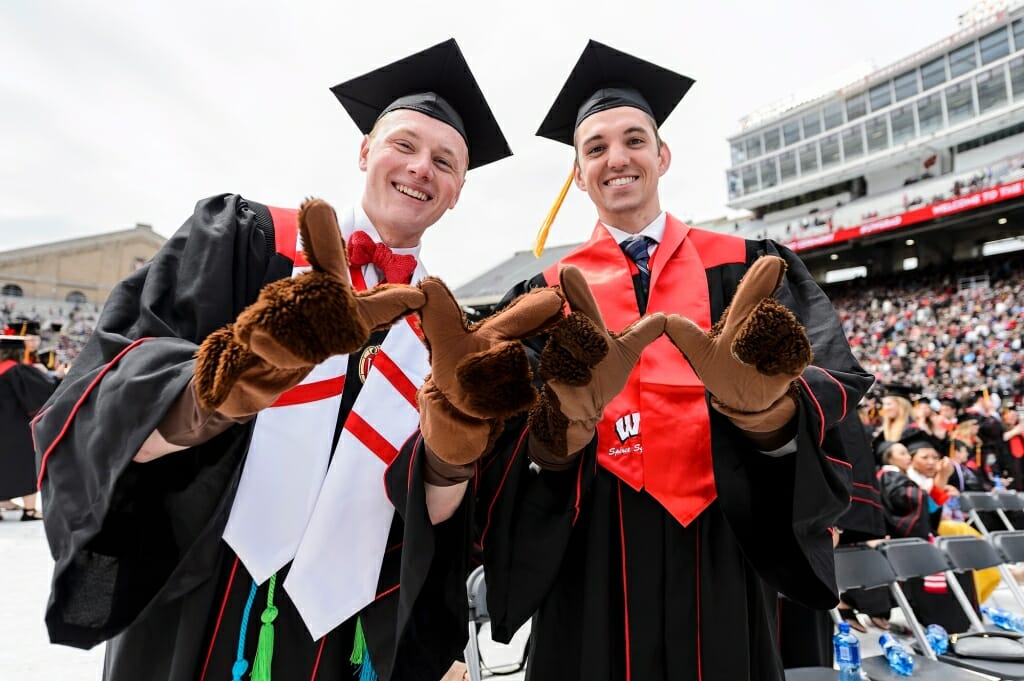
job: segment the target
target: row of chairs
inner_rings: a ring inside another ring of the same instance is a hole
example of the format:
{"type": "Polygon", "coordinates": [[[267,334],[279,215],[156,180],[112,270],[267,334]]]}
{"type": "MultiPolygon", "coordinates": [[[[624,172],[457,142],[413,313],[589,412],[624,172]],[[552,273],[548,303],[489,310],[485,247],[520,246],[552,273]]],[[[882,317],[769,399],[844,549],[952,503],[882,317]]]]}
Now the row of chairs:
{"type": "MultiPolygon", "coordinates": [[[[921,671],[914,676],[924,679],[974,679],[979,677],[969,672],[951,675],[948,669],[952,664],[970,669],[971,662],[955,659],[943,659],[943,664],[937,662],[924,638],[924,632],[899,585],[899,581],[944,572],[950,587],[971,623],[971,630],[984,631],[984,626],[953,573],[995,567],[1020,608],[1024,611],[1024,596],[1007,564],[1024,562],[1024,531],[1017,531],[1006,513],[1024,512],[1024,493],[989,493],[977,492],[960,494],[961,508],[972,523],[988,541],[968,536],[940,537],[935,546],[918,539],[892,540],[884,543],[878,551],[860,547],[838,549],[836,555],[837,582],[841,591],[858,588],[889,587],[912,629],[922,653],[918,658],[921,671]],[[1007,529],[1003,531],[989,531],[981,514],[995,514],[1007,529]]],[[[466,579],[469,602],[468,643],[465,653],[470,681],[481,681],[482,671],[478,638],[480,627],[488,621],[484,569],[481,565],[466,579]]],[[[835,670],[813,669],[787,670],[787,681],[835,680],[835,670]]],[[[898,679],[882,657],[865,659],[865,668],[871,679],[898,679]]],[[[1024,680],[1024,663],[1005,663],[996,670],[1008,675],[993,674],[993,667],[983,672],[999,678],[1024,680]]],[[[833,609],[833,620],[839,622],[839,613],[833,609]]]]}
{"type": "MultiPolygon", "coordinates": [[[[841,548],[836,551],[836,576],[840,590],[887,587],[903,613],[916,641],[915,670],[913,677],[918,679],[952,681],[992,678],[1010,680],[1024,680],[1024,661],[1000,661],[961,657],[952,652],[937,657],[928,644],[923,627],[913,610],[900,584],[904,580],[943,573],[950,589],[970,623],[969,631],[982,633],[987,629],[954,575],[958,572],[996,567],[1019,605],[1024,609],[1024,598],[1006,564],[1024,561],[1024,531],[1006,531],[991,532],[988,541],[974,536],[939,537],[934,544],[917,538],[888,540],[874,549],[862,546],[841,548]]],[[[881,655],[864,658],[861,665],[868,678],[888,681],[903,678],[890,669],[885,658],[881,655]]],[[[834,681],[836,672],[829,667],[786,670],[787,681],[834,681]]],[[[838,613],[834,612],[832,617],[838,621],[838,613]]]]}

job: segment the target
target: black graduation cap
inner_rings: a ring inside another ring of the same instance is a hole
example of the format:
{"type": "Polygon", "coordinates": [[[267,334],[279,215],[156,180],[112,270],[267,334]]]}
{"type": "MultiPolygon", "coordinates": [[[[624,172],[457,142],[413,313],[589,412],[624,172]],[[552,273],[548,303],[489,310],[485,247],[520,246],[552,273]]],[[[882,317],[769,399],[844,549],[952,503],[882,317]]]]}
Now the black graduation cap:
{"type": "Polygon", "coordinates": [[[25,346],[25,337],[20,335],[11,335],[7,334],[5,335],[0,335],[0,348],[7,350],[24,350],[25,346]]]}
{"type": "MultiPolygon", "coordinates": [[[[536,134],[573,147],[575,130],[585,118],[601,111],[625,106],[639,109],[652,117],[657,127],[661,126],[695,82],[692,78],[674,72],[590,39],[576,63],[536,134]]],[[[554,204],[541,226],[533,250],[536,257],[541,255],[552,223],[559,210],[573,179],[571,170],[554,204]]]]}
{"type": "Polygon", "coordinates": [[[432,117],[453,127],[466,141],[469,151],[469,170],[507,157],[512,153],[499,126],[455,40],[450,39],[432,47],[335,86],[331,90],[364,134],[368,134],[381,116],[397,109],[411,109],[432,117]]]}
{"type": "Polygon", "coordinates": [[[972,411],[964,411],[957,415],[957,423],[959,424],[971,422],[980,422],[984,417],[982,414],[972,411]]]}
{"type": "Polygon", "coordinates": [[[901,397],[910,401],[914,400],[918,394],[919,388],[913,385],[898,383],[887,383],[882,385],[882,397],[901,397]]]}
{"type": "Polygon", "coordinates": [[[40,350],[37,354],[38,362],[50,369],[55,368],[58,362],[57,349],[48,349],[46,350],[40,350]]]}
{"type": "Polygon", "coordinates": [[[590,39],[536,134],[540,136],[573,146],[575,129],[586,117],[603,110],[625,106],[637,108],[650,114],[659,128],[696,81],[692,79],[590,39]]]}
{"type": "Polygon", "coordinates": [[[930,448],[939,451],[938,443],[932,435],[916,428],[905,433],[900,441],[907,449],[911,454],[923,448],[930,448]]]}
{"type": "Polygon", "coordinates": [[[7,323],[7,327],[12,330],[15,335],[23,336],[28,335],[39,335],[41,328],[40,322],[23,318],[17,318],[7,323]]]}

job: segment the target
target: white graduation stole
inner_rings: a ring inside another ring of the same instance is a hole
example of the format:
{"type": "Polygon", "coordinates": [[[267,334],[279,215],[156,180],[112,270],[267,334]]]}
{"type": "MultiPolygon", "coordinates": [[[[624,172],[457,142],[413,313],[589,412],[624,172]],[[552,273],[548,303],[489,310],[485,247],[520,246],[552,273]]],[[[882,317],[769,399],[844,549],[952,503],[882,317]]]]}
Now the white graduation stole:
{"type": "MultiPolygon", "coordinates": [[[[389,331],[349,415],[333,457],[329,452],[338,416],[349,355],[331,356],[283,398],[294,394],[293,404],[268,408],[259,414],[233,506],[223,536],[258,584],[262,583],[290,561],[295,560],[284,584],[315,641],[373,600],[394,509],[384,492],[383,473],[404,442],[419,425],[414,393],[429,370],[428,351],[404,319],[389,331]]],[[[338,215],[344,237],[361,228],[377,241],[380,238],[361,210],[349,210],[338,215]]],[[[376,270],[370,264],[362,269],[368,288],[377,284],[376,270]]],[[[413,283],[427,274],[418,262],[413,283]]],[[[296,267],[293,276],[309,268],[296,267]]]]}

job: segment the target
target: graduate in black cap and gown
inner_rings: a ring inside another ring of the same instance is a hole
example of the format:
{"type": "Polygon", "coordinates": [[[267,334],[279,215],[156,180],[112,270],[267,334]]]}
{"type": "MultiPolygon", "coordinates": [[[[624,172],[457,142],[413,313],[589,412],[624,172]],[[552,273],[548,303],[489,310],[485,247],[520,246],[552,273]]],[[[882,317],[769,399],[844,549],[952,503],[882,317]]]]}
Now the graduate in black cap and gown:
{"type": "Polygon", "coordinates": [[[463,545],[462,523],[437,524],[458,507],[436,513],[434,495],[417,470],[406,469],[408,483],[389,501],[382,485],[383,468],[416,426],[415,391],[428,366],[417,326],[404,316],[422,303],[422,293],[410,286],[426,274],[419,257],[421,233],[457,204],[467,171],[509,156],[508,146],[454,39],[331,88],[365,135],[358,161],[367,178],[359,199],[336,214],[326,202],[309,200],[298,213],[230,194],[206,198],[154,258],[113,289],[96,330],[34,428],[47,506],[46,531],[56,563],[46,621],[52,641],[87,648],[108,640],[105,680],[224,681],[241,678],[290,680],[364,678],[439,679],[462,649],[437,637],[440,621],[413,617],[412,604],[445,601],[447,584],[433,577],[413,545],[463,545]],[[405,525],[390,504],[405,508],[407,495],[432,514],[405,525]]]}
{"type": "MultiPolygon", "coordinates": [[[[872,381],[853,358],[832,305],[794,254],[770,241],[752,241],[690,227],[659,207],[658,182],[672,158],[657,130],[694,81],[591,40],[538,133],[574,148],[576,158],[571,179],[592,198],[600,217],[590,240],[548,271],[509,292],[508,301],[529,290],[560,283],[573,314],[530,347],[539,357],[540,396],[528,416],[511,419],[493,447],[487,435],[457,444],[458,427],[436,428],[440,408],[421,409],[422,438],[409,442],[390,472],[404,460],[476,458],[476,536],[485,564],[494,639],[504,642],[533,617],[527,678],[536,681],[724,681],[783,679],[775,632],[777,592],[822,610],[837,603],[831,528],[849,503],[850,468],[837,426],[847,419],[856,424],[856,405],[872,381]],[[767,341],[742,355],[759,364],[758,351],[774,356],[775,365],[762,371],[736,361],[705,334],[733,303],[733,316],[717,330],[723,338],[767,341]],[[751,336],[736,330],[749,321],[751,336]]],[[[486,399],[488,384],[461,373],[456,388],[436,363],[423,391],[441,391],[450,423],[461,422],[465,434],[477,432],[469,410],[486,399]]],[[[427,341],[439,330],[427,328],[429,296],[423,314],[427,341]]]]}
{"type": "Polygon", "coordinates": [[[52,379],[24,361],[26,348],[24,336],[0,335],[0,432],[3,442],[0,452],[0,500],[8,500],[21,497],[23,501],[22,520],[36,520],[42,517],[37,506],[37,483],[35,461],[29,423],[57,387],[52,379]]]}

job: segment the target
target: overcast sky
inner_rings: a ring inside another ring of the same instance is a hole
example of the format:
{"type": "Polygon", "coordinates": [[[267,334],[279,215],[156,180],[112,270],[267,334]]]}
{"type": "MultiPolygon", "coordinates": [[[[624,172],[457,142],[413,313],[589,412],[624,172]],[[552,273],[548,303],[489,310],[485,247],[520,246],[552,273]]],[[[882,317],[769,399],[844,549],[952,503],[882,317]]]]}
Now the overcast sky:
{"type": "MultiPolygon", "coordinates": [[[[727,136],[737,133],[741,116],[869,62],[881,67],[953,34],[968,0],[864,0],[854,5],[816,0],[775,2],[484,0],[451,2],[266,0],[222,1],[3,0],[0,11],[0,250],[127,228],[141,221],[169,237],[201,197],[233,191],[263,203],[292,207],[313,194],[341,206],[359,201],[364,180],[356,165],[360,134],[328,89],[332,85],[453,36],[459,42],[514,151],[513,158],[470,172],[459,206],[425,233],[423,257],[430,269],[455,287],[521,250],[528,249],[572,162],[568,148],[532,135],[589,37],[694,77],[697,83],[661,130],[673,153],[672,167],[661,183],[662,206],[682,218],[706,219],[726,213],[727,136]]],[[[583,193],[573,188],[552,233],[552,245],[584,240],[597,216],[583,193]]]]}

